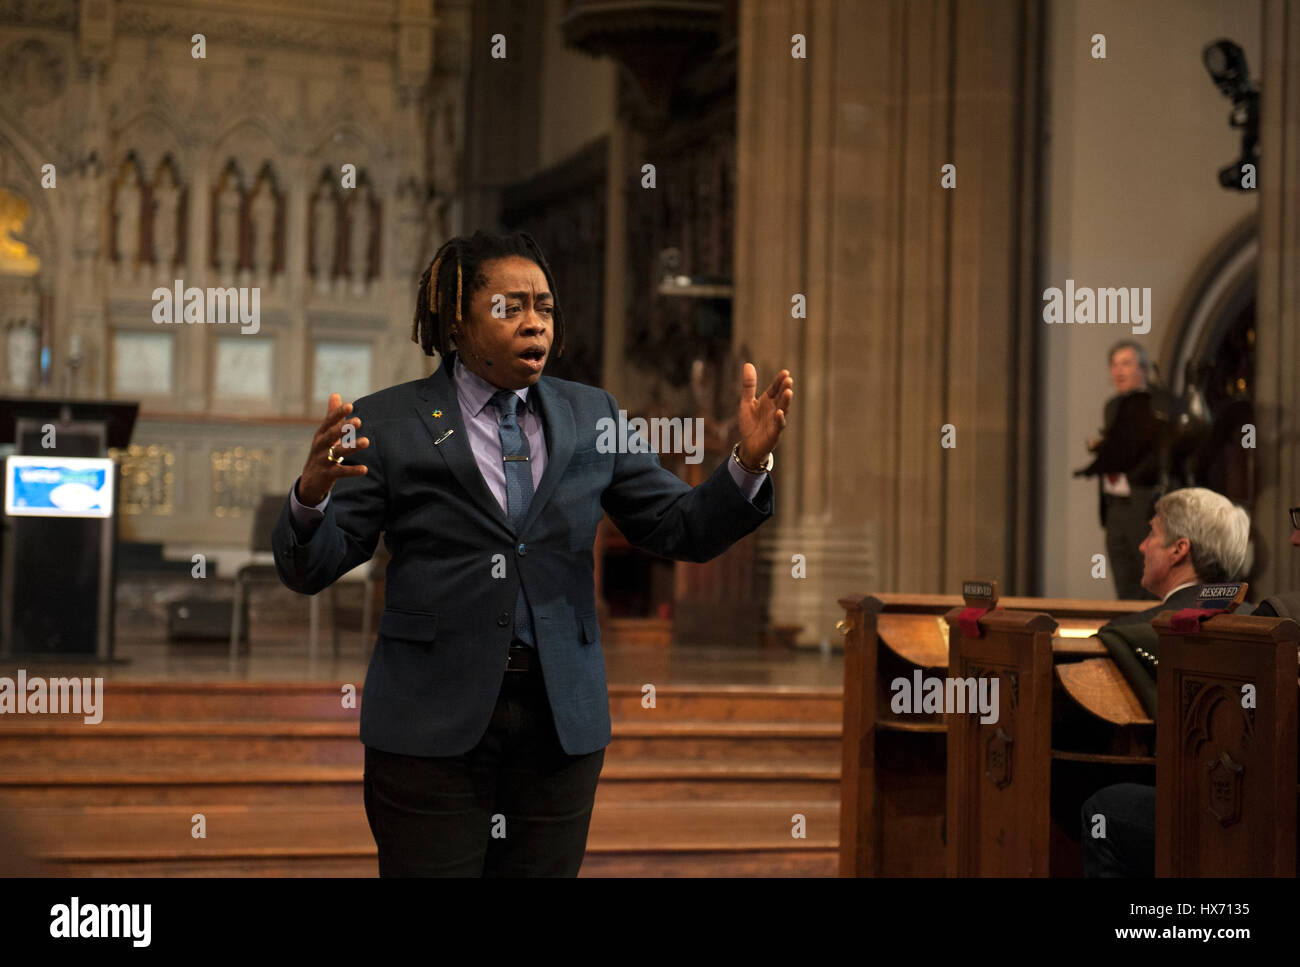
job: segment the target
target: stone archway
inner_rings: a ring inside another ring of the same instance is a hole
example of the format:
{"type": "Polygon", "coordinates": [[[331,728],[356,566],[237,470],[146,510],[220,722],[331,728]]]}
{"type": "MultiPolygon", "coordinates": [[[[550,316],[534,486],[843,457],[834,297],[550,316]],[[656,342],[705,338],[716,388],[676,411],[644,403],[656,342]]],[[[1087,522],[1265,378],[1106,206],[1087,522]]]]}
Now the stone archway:
{"type": "Polygon", "coordinates": [[[42,377],[42,342],[49,330],[49,302],[47,295],[52,289],[49,254],[52,249],[49,220],[38,199],[32,199],[12,185],[9,178],[0,181],[0,359],[0,387],[6,393],[27,394],[36,393],[42,377]]]}
{"type": "Polygon", "coordinates": [[[1252,510],[1255,494],[1255,447],[1256,296],[1258,281],[1259,241],[1256,220],[1252,217],[1240,223],[1193,273],[1194,282],[1179,311],[1165,358],[1168,362],[1168,380],[1171,390],[1183,401],[1186,412],[1180,417],[1181,468],[1186,483],[1210,487],[1252,510]]]}

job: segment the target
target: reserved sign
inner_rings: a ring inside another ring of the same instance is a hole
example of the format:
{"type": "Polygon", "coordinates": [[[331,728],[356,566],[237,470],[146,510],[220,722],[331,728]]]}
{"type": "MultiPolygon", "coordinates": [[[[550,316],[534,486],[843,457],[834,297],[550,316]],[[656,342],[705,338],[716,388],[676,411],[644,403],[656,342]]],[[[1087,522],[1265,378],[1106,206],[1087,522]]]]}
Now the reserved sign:
{"type": "Polygon", "coordinates": [[[1198,594],[1198,606],[1203,609],[1221,610],[1230,613],[1235,610],[1244,601],[1248,588],[1248,584],[1244,582],[1231,583],[1207,584],[1200,587],[1198,594]]]}
{"type": "Polygon", "coordinates": [[[962,586],[962,594],[965,604],[969,607],[977,607],[992,608],[996,606],[998,596],[997,581],[963,581],[962,586]]]}

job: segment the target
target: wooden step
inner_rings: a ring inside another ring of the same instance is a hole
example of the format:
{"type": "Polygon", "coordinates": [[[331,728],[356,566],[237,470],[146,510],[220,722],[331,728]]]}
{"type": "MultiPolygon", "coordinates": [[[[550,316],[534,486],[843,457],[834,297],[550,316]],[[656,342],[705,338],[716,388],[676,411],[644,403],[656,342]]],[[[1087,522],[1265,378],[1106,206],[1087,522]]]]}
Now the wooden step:
{"type": "MultiPolygon", "coordinates": [[[[150,720],[238,720],[261,721],[325,720],[358,721],[363,682],[332,681],[319,683],[227,682],[132,682],[109,680],[104,681],[103,723],[150,720]],[[355,686],[357,708],[343,708],[342,691],[344,684],[355,686]]],[[[642,708],[643,694],[641,685],[609,685],[611,715],[614,720],[638,720],[651,713],[672,720],[710,721],[811,722],[840,723],[842,696],[841,689],[769,686],[663,685],[656,690],[656,708],[642,708]]],[[[0,729],[32,720],[84,722],[81,714],[50,715],[0,714],[0,729]]],[[[60,677],[52,672],[46,678],[60,677]]]]}
{"type": "MultiPolygon", "coordinates": [[[[53,860],[80,859],[118,860],[142,856],[155,859],[276,855],[367,855],[375,850],[364,812],[353,805],[308,807],[281,804],[262,806],[92,806],[5,811],[4,822],[30,832],[40,855],[53,860]],[[206,817],[207,838],[195,840],[191,833],[195,814],[206,817]]],[[[588,851],[633,850],[642,851],[797,850],[836,847],[839,803],[660,802],[656,803],[611,803],[593,812],[588,851]],[[804,816],[807,838],[795,839],[791,834],[795,814],[804,816]]]]}
{"type": "MultiPolygon", "coordinates": [[[[362,681],[355,682],[357,708],[344,708],[342,701],[343,682],[301,683],[237,682],[126,682],[110,679],[104,682],[101,725],[112,722],[150,720],[240,720],[263,721],[320,720],[358,721],[362,681]]],[[[81,714],[52,715],[0,714],[0,728],[34,720],[85,722],[81,714]]],[[[48,679],[60,677],[56,672],[41,676],[48,679]]]]}
{"type": "Polygon", "coordinates": [[[737,878],[777,878],[838,877],[839,858],[837,849],[775,850],[760,853],[710,852],[659,854],[653,853],[587,853],[579,874],[581,878],[718,877],[737,878]]]}
{"type": "MultiPolygon", "coordinates": [[[[241,806],[88,807],[7,811],[0,818],[9,827],[24,831],[33,853],[59,875],[144,875],[143,869],[166,871],[171,863],[191,873],[205,868],[208,875],[241,875],[217,871],[243,870],[248,875],[299,863],[346,863],[373,859],[375,849],[363,810],[354,805],[307,807],[301,805],[241,806]],[[206,839],[192,837],[193,816],[199,812],[206,818],[206,839]]],[[[588,855],[612,854],[628,862],[645,862],[645,854],[747,854],[751,869],[763,867],[756,854],[772,853],[774,870],[796,853],[833,854],[838,833],[838,803],[667,803],[605,804],[594,811],[588,841],[588,855]],[[805,816],[807,838],[796,839],[790,834],[795,813],[805,816]]]]}
{"type": "Polygon", "coordinates": [[[693,759],[669,759],[606,761],[597,787],[596,802],[602,804],[670,801],[682,803],[699,802],[744,802],[755,804],[774,802],[838,804],[840,797],[840,763],[815,762],[804,758],[774,760],[709,762],[693,759]]]}
{"type": "Polygon", "coordinates": [[[40,872],[29,875],[46,877],[111,878],[243,878],[256,877],[281,879],[302,877],[323,878],[378,878],[377,856],[324,856],[318,857],[287,855],[282,857],[270,857],[234,859],[200,858],[156,861],[136,859],[118,862],[89,860],[73,860],[42,864],[40,872]]]}
{"type": "MultiPolygon", "coordinates": [[[[54,771],[33,763],[0,771],[0,795],[7,799],[26,797],[34,802],[46,790],[66,789],[89,803],[109,789],[134,787],[153,792],[165,788],[180,789],[188,801],[210,794],[206,790],[222,787],[251,790],[264,786],[281,788],[335,785],[361,787],[362,764],[292,765],[270,762],[215,766],[211,764],[141,762],[130,768],[107,767],[96,763],[71,763],[54,771]]],[[[745,786],[765,783],[825,787],[839,783],[839,764],[800,758],[756,761],[736,760],[711,762],[694,759],[628,759],[604,764],[599,782],[626,785],[666,782],[745,786]]]]}
{"type": "Polygon", "coordinates": [[[601,781],[636,780],[702,779],[764,781],[806,780],[811,781],[839,781],[840,767],[838,762],[833,763],[801,757],[792,759],[704,761],[696,759],[632,759],[606,763],[602,769],[601,781]]]}
{"type": "Polygon", "coordinates": [[[176,721],[107,722],[94,726],[52,722],[29,723],[0,731],[0,771],[37,762],[56,769],[72,763],[92,763],[128,768],[134,763],[148,762],[153,766],[273,762],[280,764],[361,764],[364,753],[356,723],[336,722],[225,721],[221,722],[176,721]]]}
{"type": "Polygon", "coordinates": [[[643,687],[611,684],[609,688],[611,716],[616,724],[621,721],[642,721],[648,714],[675,721],[821,722],[839,725],[842,719],[842,689],[783,687],[666,685],[656,689],[654,709],[642,708],[643,687]]]}
{"type": "MultiPolygon", "coordinates": [[[[652,854],[632,852],[587,853],[578,877],[585,878],[732,877],[737,878],[779,877],[786,878],[837,877],[839,858],[836,850],[772,851],[754,854],[733,852],[652,854]]],[[[377,857],[292,857],[279,860],[186,860],[167,862],[133,861],[126,863],[65,862],[47,866],[29,875],[81,877],[102,879],[115,877],[148,878],[177,877],[230,878],[264,877],[281,879],[298,877],[329,878],[377,878],[377,857]]]]}
{"type": "Polygon", "coordinates": [[[688,851],[781,851],[837,848],[839,802],[802,803],[794,802],[736,803],[728,802],[664,802],[660,803],[615,803],[593,812],[587,852],[630,850],[661,852],[688,851]],[[793,815],[803,815],[806,838],[796,839],[791,835],[793,815]]]}
{"type": "MultiPolygon", "coordinates": [[[[85,766],[49,771],[12,772],[0,775],[0,808],[148,805],[181,805],[204,802],[220,805],[260,805],[290,802],[312,805],[362,803],[362,770],[360,765],[280,766],[271,765],[254,768],[235,766],[219,768],[185,766],[129,772],[85,766]]],[[[608,763],[603,767],[595,802],[712,801],[839,801],[839,764],[813,764],[803,759],[731,764],[659,759],[608,763]]]]}
{"type": "Polygon", "coordinates": [[[102,776],[99,781],[90,781],[90,777],[72,777],[73,781],[53,785],[46,779],[15,784],[0,783],[0,808],[63,808],[88,805],[118,806],[139,805],[182,805],[203,802],[219,805],[264,805],[291,802],[314,806],[321,805],[362,804],[363,800],[362,776],[360,767],[296,767],[278,776],[252,779],[227,776],[102,776]],[[314,771],[337,770],[337,777],[297,780],[292,777],[305,768],[314,771]]]}
{"type": "Polygon", "coordinates": [[[606,762],[663,757],[742,761],[803,757],[813,761],[838,764],[841,756],[840,725],[825,723],[799,723],[739,722],[661,721],[617,722],[612,725],[613,740],[606,752],[606,762]]]}
{"type": "MultiPolygon", "coordinates": [[[[579,877],[706,877],[806,877],[839,875],[840,857],[836,850],[791,850],[786,853],[774,850],[761,853],[586,853],[579,877]]],[[[95,863],[69,862],[48,865],[29,875],[94,877],[101,880],[111,877],[239,877],[262,876],[281,880],[290,877],[378,877],[378,859],[373,857],[292,857],[284,859],[238,860],[175,860],[168,862],[95,863]]]]}
{"type": "MultiPolygon", "coordinates": [[[[0,807],[43,827],[36,837],[52,875],[113,876],[375,876],[376,860],[362,801],[363,747],[359,740],[359,709],[342,709],[339,683],[106,683],[103,723],[89,727],[78,716],[0,715],[0,807]],[[208,817],[208,840],[190,838],[190,817],[199,811],[208,817]]],[[[612,735],[597,793],[584,876],[836,875],[841,741],[839,689],[673,686],[658,690],[656,708],[644,709],[639,685],[611,686],[612,735]],[[808,817],[808,839],[792,840],[789,827],[794,812],[808,817]]]]}
{"type": "MultiPolygon", "coordinates": [[[[355,722],[158,721],[108,722],[93,726],[34,719],[0,729],[0,771],[21,770],[28,765],[60,769],[70,764],[89,763],[126,768],[145,761],[154,766],[203,763],[216,767],[231,763],[324,764],[361,764],[365,757],[355,722]]],[[[695,722],[662,720],[614,724],[613,740],[606,752],[606,762],[662,757],[738,761],[799,757],[836,764],[840,756],[840,726],[818,723],[695,722]]]]}

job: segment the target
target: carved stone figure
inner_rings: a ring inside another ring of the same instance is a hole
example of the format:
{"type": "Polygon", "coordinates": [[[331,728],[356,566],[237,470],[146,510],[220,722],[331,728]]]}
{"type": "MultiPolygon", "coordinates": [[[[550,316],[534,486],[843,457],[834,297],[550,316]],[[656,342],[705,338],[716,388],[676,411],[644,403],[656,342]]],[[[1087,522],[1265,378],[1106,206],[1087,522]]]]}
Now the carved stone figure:
{"type": "Polygon", "coordinates": [[[252,235],[252,257],[255,274],[259,277],[270,277],[274,264],[274,244],[276,205],[270,184],[264,181],[255,196],[251,206],[250,216],[252,235]]]}
{"type": "Polygon", "coordinates": [[[116,203],[116,225],[115,250],[119,265],[125,270],[132,271],[137,263],[140,235],[141,194],[134,172],[128,172],[118,189],[116,203]]]}
{"type": "Polygon", "coordinates": [[[358,188],[349,208],[350,212],[349,260],[351,280],[353,291],[363,292],[368,283],[369,256],[371,229],[370,195],[368,189],[363,186],[358,188]]]}
{"type": "Polygon", "coordinates": [[[313,274],[317,281],[318,287],[327,288],[333,275],[333,269],[335,261],[337,225],[335,197],[328,189],[319,192],[314,202],[312,250],[314,254],[313,274]]]}
{"type": "Polygon", "coordinates": [[[179,204],[179,190],[169,176],[161,179],[154,191],[153,249],[157,267],[163,270],[170,270],[175,263],[178,247],[178,227],[177,220],[179,204]]]}
{"type": "Polygon", "coordinates": [[[238,187],[232,181],[227,184],[218,197],[217,227],[218,231],[217,248],[217,260],[218,266],[223,275],[232,274],[238,265],[240,252],[240,231],[239,216],[241,197],[238,187]]]}

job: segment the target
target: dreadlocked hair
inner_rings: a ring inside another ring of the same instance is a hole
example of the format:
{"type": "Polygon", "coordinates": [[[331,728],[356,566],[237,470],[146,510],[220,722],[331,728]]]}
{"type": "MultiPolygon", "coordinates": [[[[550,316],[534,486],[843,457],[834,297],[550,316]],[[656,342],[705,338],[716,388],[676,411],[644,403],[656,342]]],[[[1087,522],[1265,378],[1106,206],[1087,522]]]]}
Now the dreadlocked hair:
{"type": "Polygon", "coordinates": [[[534,262],[544,274],[554,305],[554,331],[552,347],[558,359],[563,353],[565,327],[553,274],[537,242],[527,231],[499,234],[478,230],[471,236],[455,236],[442,245],[420,278],[411,336],[427,356],[440,355],[457,348],[452,329],[463,329],[468,323],[472,299],[487,283],[485,264],[496,259],[518,256],[534,262]]]}

